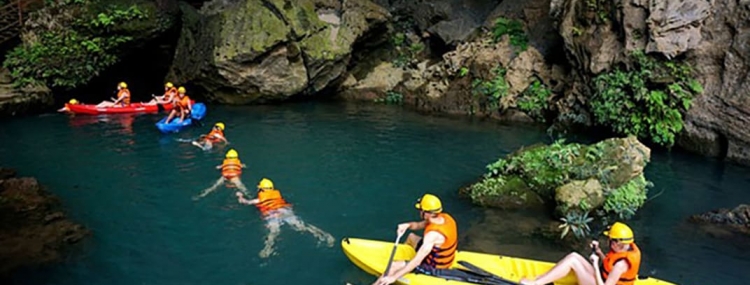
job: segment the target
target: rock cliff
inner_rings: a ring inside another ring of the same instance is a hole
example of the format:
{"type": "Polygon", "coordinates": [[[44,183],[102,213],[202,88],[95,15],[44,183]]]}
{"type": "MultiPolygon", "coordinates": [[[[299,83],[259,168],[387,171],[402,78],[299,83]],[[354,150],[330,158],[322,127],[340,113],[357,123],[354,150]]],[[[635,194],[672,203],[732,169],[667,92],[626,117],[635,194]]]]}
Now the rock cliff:
{"type": "Polygon", "coordinates": [[[182,5],[183,17],[183,26],[172,70],[168,76],[169,81],[190,82],[195,86],[204,89],[209,100],[230,104],[240,104],[271,101],[285,99],[297,94],[311,94],[321,91],[346,70],[354,44],[372,30],[385,23],[389,15],[387,11],[367,0],[331,1],[246,0],[229,2],[216,0],[205,4],[199,12],[187,5],[182,5]]]}

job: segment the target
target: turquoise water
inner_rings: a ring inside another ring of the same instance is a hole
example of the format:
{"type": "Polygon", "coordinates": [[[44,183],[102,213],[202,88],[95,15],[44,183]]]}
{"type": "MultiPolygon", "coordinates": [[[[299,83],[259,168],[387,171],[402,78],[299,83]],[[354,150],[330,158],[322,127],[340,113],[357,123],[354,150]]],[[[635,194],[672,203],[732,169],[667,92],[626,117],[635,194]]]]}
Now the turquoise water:
{"type": "MultiPolygon", "coordinates": [[[[60,113],[0,122],[0,163],[17,168],[22,175],[34,175],[61,198],[71,218],[91,229],[94,235],[80,244],[64,262],[18,273],[15,284],[227,284],[370,284],[374,279],[356,267],[342,254],[338,241],[345,236],[393,240],[396,223],[418,218],[413,207],[415,199],[427,191],[440,195],[446,209],[455,215],[469,249],[531,257],[560,257],[565,253],[544,241],[530,239],[505,229],[508,223],[516,223],[514,214],[477,209],[457,196],[456,189],[475,180],[495,158],[525,145],[549,140],[543,132],[532,128],[504,126],[496,123],[422,116],[396,107],[375,105],[302,103],[281,106],[253,106],[241,107],[209,106],[206,122],[224,121],[229,141],[247,167],[242,180],[251,187],[264,176],[273,180],[300,218],[332,234],[338,240],[334,248],[319,246],[312,236],[283,227],[275,256],[265,259],[258,258],[266,231],[255,207],[239,205],[231,189],[222,188],[197,202],[190,199],[220,177],[216,169],[228,147],[222,147],[206,152],[176,139],[192,138],[208,131],[210,126],[192,128],[180,134],[161,135],[153,125],[162,115],[80,116],[71,118],[60,113]],[[472,236],[475,231],[503,233],[497,239],[472,236]],[[472,224],[495,217],[487,228],[477,229],[472,224]]],[[[688,215],[750,201],[748,170],[689,155],[655,153],[646,175],[657,185],[652,193],[663,192],[649,203],[632,223],[645,256],[642,272],[683,284],[743,284],[750,261],[747,244],[715,238],[683,221],[688,215]]]]}

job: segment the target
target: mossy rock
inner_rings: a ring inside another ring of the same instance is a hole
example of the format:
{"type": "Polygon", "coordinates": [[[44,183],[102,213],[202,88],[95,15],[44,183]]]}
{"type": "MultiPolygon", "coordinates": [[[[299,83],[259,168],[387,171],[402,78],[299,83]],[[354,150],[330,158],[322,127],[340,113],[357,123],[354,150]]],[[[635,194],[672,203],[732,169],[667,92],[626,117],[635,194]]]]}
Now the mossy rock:
{"type": "Polygon", "coordinates": [[[534,193],[563,215],[572,210],[586,212],[604,207],[607,212],[628,216],[644,203],[646,187],[649,183],[643,175],[643,170],[650,157],[650,150],[633,136],[625,138],[612,138],[590,145],[584,145],[575,143],[567,144],[561,141],[548,145],[534,145],[512,153],[487,166],[489,171],[481,181],[469,187],[473,194],[472,199],[476,204],[491,205],[493,200],[506,201],[508,193],[522,188],[534,193]]]}
{"type": "Polygon", "coordinates": [[[587,180],[574,180],[557,188],[555,191],[556,209],[558,214],[562,216],[571,211],[587,212],[593,209],[601,207],[605,202],[604,190],[599,180],[591,178],[587,180]]]}
{"type": "Polygon", "coordinates": [[[485,179],[480,182],[465,188],[462,190],[463,194],[471,198],[472,202],[484,206],[505,209],[513,209],[528,208],[543,205],[543,200],[533,191],[529,187],[520,177],[509,177],[501,179],[485,179]]]}

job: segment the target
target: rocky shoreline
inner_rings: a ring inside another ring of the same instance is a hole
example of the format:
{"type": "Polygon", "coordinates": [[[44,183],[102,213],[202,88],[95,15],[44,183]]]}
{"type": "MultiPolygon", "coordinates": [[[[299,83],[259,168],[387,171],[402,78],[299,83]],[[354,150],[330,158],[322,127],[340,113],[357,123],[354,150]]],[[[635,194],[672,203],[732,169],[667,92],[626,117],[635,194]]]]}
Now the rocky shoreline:
{"type": "MultiPolygon", "coordinates": [[[[137,25],[127,25],[113,35],[78,33],[104,40],[125,35],[129,40],[118,49],[111,50],[113,56],[135,53],[145,42],[179,32],[165,80],[188,86],[191,94],[207,101],[225,104],[260,104],[297,98],[315,98],[335,93],[338,98],[402,104],[420,111],[490,117],[511,121],[538,122],[564,132],[573,128],[609,127],[617,136],[631,131],[646,143],[668,147],[675,145],[700,154],[750,165],[750,132],[743,127],[750,118],[748,99],[750,60],[746,57],[748,32],[746,19],[750,18],[747,1],[721,0],[717,2],[661,0],[639,1],[616,6],[604,1],[552,0],[470,0],[406,1],[356,0],[342,1],[320,0],[285,1],[275,0],[247,0],[237,1],[117,0],[125,4],[134,3],[145,12],[137,25]],[[607,110],[611,101],[636,106],[629,111],[607,110]],[[642,97],[663,96],[656,111],[642,97]],[[653,75],[639,83],[645,73],[653,75]],[[624,81],[630,90],[620,90],[624,81]]],[[[31,20],[27,25],[29,35],[43,33],[45,27],[31,20]]],[[[22,103],[5,108],[0,114],[24,112],[20,107],[37,103],[22,103]]],[[[26,45],[35,37],[23,36],[26,45]]],[[[43,11],[38,15],[55,15],[43,11]]]]}
{"type": "Polygon", "coordinates": [[[69,220],[62,211],[59,200],[44,189],[34,177],[17,177],[14,169],[0,168],[0,216],[2,220],[0,224],[0,278],[6,278],[17,269],[59,261],[71,244],[75,244],[89,235],[90,231],[81,225],[69,220]]]}

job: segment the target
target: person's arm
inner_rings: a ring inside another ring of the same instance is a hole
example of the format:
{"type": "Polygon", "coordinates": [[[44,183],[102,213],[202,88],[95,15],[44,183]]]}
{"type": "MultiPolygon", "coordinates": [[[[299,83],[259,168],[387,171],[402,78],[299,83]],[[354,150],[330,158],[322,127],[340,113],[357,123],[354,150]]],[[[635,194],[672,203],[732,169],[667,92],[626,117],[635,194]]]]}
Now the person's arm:
{"type": "Polygon", "coordinates": [[[259,199],[253,199],[251,200],[245,199],[242,193],[238,191],[237,193],[236,191],[236,195],[238,198],[238,202],[244,204],[249,205],[253,205],[258,203],[259,201],[259,199]]]}
{"type": "Polygon", "coordinates": [[[414,258],[409,261],[406,266],[392,273],[388,276],[390,280],[394,281],[400,278],[406,274],[412,271],[423,262],[423,261],[432,250],[436,243],[443,239],[439,233],[435,232],[428,232],[423,239],[423,243],[419,250],[416,254],[414,258]]]}
{"type": "Polygon", "coordinates": [[[412,230],[412,231],[424,229],[426,225],[426,221],[422,221],[418,222],[410,222],[399,224],[399,228],[400,228],[404,227],[405,229],[412,230]]]}
{"type": "Polygon", "coordinates": [[[612,270],[608,275],[606,280],[602,280],[601,272],[599,266],[599,256],[592,254],[590,258],[593,266],[595,270],[595,278],[597,285],[616,285],[620,278],[622,274],[628,270],[629,266],[627,262],[623,260],[616,262],[612,270]]]}
{"type": "Polygon", "coordinates": [[[595,240],[593,241],[592,241],[590,245],[594,250],[601,260],[602,260],[606,257],[605,256],[599,246],[599,242],[595,240]]]}

